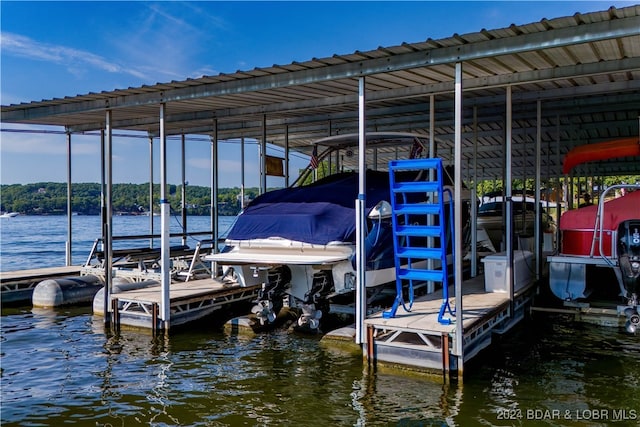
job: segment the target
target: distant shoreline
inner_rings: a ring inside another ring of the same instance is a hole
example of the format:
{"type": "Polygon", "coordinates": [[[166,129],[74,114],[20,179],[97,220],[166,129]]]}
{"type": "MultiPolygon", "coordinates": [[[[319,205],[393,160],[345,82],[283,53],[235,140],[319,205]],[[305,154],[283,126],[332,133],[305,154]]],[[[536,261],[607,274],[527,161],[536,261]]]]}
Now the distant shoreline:
{"type": "MultiPolygon", "coordinates": [[[[23,215],[67,215],[67,183],[42,182],[29,184],[0,184],[0,212],[17,212],[23,215]]],[[[113,184],[112,189],[112,209],[115,215],[149,215],[149,183],[141,184],[113,184]]],[[[97,183],[76,183],[71,185],[71,211],[79,215],[100,215],[102,208],[101,185],[97,183]]],[[[211,208],[211,187],[185,185],[184,189],[186,209],[189,215],[209,216],[211,208]]],[[[240,188],[218,188],[218,215],[235,216],[240,213],[240,188]]],[[[169,204],[173,212],[181,212],[182,208],[183,189],[181,185],[167,185],[169,204]]],[[[153,215],[159,214],[160,184],[153,184],[153,215]]],[[[245,188],[244,192],[245,202],[256,197],[259,192],[258,188],[245,188]]]]}

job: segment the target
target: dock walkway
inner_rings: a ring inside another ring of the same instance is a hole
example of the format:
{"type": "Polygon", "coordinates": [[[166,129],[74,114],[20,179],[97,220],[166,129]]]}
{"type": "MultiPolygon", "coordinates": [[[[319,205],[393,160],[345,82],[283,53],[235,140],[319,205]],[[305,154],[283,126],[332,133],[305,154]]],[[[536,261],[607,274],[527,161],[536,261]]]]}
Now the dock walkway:
{"type": "MultiPolygon", "coordinates": [[[[236,284],[231,285],[215,279],[208,278],[181,282],[171,283],[169,291],[170,297],[170,316],[169,323],[171,327],[181,325],[204,317],[228,305],[239,302],[248,302],[255,299],[262,285],[243,287],[236,284]]],[[[159,286],[124,291],[110,296],[110,306],[115,325],[124,325],[155,330],[163,328],[162,322],[159,318],[159,309],[162,299],[162,292],[159,286]]]]}
{"type": "Polygon", "coordinates": [[[73,276],[79,276],[83,266],[63,266],[61,267],[54,267],[13,271],[0,273],[0,297],[3,304],[8,303],[30,302],[32,297],[33,291],[37,284],[44,280],[73,276]]]}
{"type": "MultiPolygon", "coordinates": [[[[463,282],[462,312],[463,330],[463,355],[456,354],[455,334],[456,330],[455,317],[449,326],[438,322],[438,316],[442,301],[442,289],[416,299],[410,313],[400,309],[394,318],[384,318],[382,313],[374,314],[365,320],[367,331],[367,357],[373,361],[428,370],[441,371],[448,376],[461,374],[462,365],[491,343],[491,338],[494,333],[504,333],[523,318],[525,305],[529,304],[535,286],[531,283],[516,292],[514,299],[514,316],[510,316],[510,304],[508,292],[486,292],[484,288],[484,275],[463,282]]],[[[450,305],[455,309],[454,288],[449,286],[450,305]]]]}

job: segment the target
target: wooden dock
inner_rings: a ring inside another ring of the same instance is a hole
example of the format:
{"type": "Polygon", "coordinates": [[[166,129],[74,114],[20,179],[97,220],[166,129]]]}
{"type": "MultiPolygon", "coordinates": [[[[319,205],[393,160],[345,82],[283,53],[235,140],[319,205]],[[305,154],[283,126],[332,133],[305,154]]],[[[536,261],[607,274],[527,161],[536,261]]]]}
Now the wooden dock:
{"type": "MultiPolygon", "coordinates": [[[[364,321],[367,329],[367,358],[373,363],[380,363],[429,371],[440,372],[448,378],[461,375],[463,365],[491,343],[492,335],[504,333],[524,317],[525,307],[529,305],[535,286],[531,282],[514,294],[514,316],[510,315],[511,306],[508,293],[498,292],[485,292],[483,275],[462,283],[463,354],[457,354],[455,317],[451,316],[452,324],[445,325],[438,322],[438,315],[442,302],[442,290],[416,299],[410,312],[399,309],[395,318],[384,318],[381,312],[371,316],[364,321]]],[[[451,307],[455,309],[454,287],[450,285],[449,296],[451,307]]]]}
{"type": "Polygon", "coordinates": [[[20,270],[0,273],[0,297],[3,304],[10,303],[14,304],[19,303],[30,303],[35,286],[42,281],[48,279],[52,279],[64,277],[79,276],[82,268],[81,266],[63,266],[61,267],[53,267],[36,269],[20,270]]]}
{"type": "MultiPolygon", "coordinates": [[[[170,296],[170,315],[169,324],[172,328],[205,317],[222,308],[238,302],[248,302],[256,298],[262,285],[243,287],[236,284],[232,285],[210,278],[171,283],[169,292],[170,296]]],[[[161,290],[159,286],[145,288],[125,291],[112,295],[110,299],[111,316],[115,325],[124,325],[155,330],[165,328],[159,317],[159,309],[162,299],[161,290]]]]}

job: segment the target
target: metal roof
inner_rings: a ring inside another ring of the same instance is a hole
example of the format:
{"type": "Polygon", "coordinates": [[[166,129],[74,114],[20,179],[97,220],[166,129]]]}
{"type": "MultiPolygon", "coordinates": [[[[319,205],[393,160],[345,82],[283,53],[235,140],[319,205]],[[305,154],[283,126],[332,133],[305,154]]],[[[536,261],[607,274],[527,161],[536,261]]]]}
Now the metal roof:
{"type": "MultiPolygon", "coordinates": [[[[453,159],[455,62],[462,62],[464,95],[463,100],[463,160],[471,164],[473,156],[477,154],[478,176],[485,178],[502,176],[505,132],[506,86],[512,87],[512,169],[514,176],[532,176],[535,168],[534,152],[537,126],[537,101],[541,102],[542,169],[550,176],[561,175],[561,157],[573,146],[610,139],[638,135],[640,111],[640,5],[538,21],[533,23],[418,42],[287,64],[171,82],[1,107],[1,122],[61,126],[72,132],[85,132],[104,128],[106,109],[112,110],[112,128],[131,130],[157,135],[159,127],[159,104],[166,104],[165,134],[212,134],[215,125],[219,140],[243,137],[262,139],[264,124],[268,142],[283,146],[286,138],[290,147],[308,153],[314,140],[331,135],[358,132],[358,78],[366,76],[367,131],[429,133],[430,97],[434,98],[435,136],[439,157],[453,159]]],[[[580,172],[594,174],[640,174],[640,159],[621,159],[584,167],[580,172]]]]}

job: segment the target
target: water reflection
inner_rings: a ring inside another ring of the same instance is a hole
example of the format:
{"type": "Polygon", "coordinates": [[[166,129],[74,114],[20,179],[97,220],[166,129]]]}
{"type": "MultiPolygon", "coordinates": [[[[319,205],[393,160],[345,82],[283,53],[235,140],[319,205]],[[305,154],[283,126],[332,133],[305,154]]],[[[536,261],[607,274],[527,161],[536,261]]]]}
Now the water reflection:
{"type": "MultiPolygon", "coordinates": [[[[372,426],[387,425],[408,426],[541,425],[573,427],[607,425],[603,420],[551,419],[527,419],[527,411],[594,411],[628,411],[640,409],[639,338],[603,328],[552,319],[524,327],[500,342],[468,369],[464,385],[447,385],[418,375],[372,370],[363,363],[361,354],[353,354],[320,344],[319,338],[294,335],[281,331],[249,336],[222,333],[217,326],[205,324],[175,333],[152,335],[149,331],[123,330],[116,334],[104,328],[103,319],[91,316],[90,309],[18,310],[3,313],[1,325],[2,425],[150,425],[233,426],[237,425],[372,426]],[[520,418],[504,419],[505,411],[519,411],[520,418]]],[[[615,426],[637,425],[637,420],[617,420],[615,426]]]]}
{"type": "Polygon", "coordinates": [[[433,378],[428,379],[421,375],[406,373],[381,373],[369,368],[365,368],[361,379],[356,381],[352,395],[352,405],[359,415],[357,425],[379,425],[389,423],[401,426],[453,426],[457,425],[454,420],[462,400],[462,393],[463,387],[435,382],[433,378]]]}

